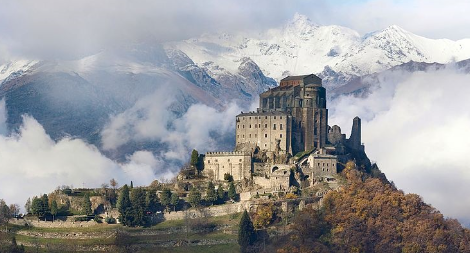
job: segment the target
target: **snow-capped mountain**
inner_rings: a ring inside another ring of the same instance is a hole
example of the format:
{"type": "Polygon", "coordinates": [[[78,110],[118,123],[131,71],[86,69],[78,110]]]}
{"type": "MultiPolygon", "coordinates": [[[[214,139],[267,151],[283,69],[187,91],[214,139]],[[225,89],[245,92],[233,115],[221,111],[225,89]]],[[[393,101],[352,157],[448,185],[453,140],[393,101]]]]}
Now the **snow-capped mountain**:
{"type": "Polygon", "coordinates": [[[279,81],[282,77],[291,74],[315,73],[326,79],[326,84],[331,88],[338,86],[354,76],[360,76],[377,72],[411,61],[433,63],[431,62],[446,63],[470,58],[470,39],[455,41],[444,39],[437,40],[425,38],[404,30],[397,26],[393,25],[382,30],[361,36],[358,32],[341,26],[319,26],[314,24],[305,16],[296,14],[294,18],[284,26],[249,36],[245,33],[206,34],[196,38],[166,44],[166,48],[180,49],[199,66],[205,68],[207,72],[215,75],[223,73],[236,73],[238,66],[243,59],[248,57],[258,65],[263,73],[279,81]]]}

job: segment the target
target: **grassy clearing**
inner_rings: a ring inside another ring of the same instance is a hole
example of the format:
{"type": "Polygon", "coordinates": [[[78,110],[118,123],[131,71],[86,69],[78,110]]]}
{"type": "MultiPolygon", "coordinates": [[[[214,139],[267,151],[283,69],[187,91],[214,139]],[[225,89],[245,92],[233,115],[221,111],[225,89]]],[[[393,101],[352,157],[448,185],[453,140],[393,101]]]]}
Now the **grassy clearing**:
{"type": "MultiPolygon", "coordinates": [[[[86,235],[86,233],[108,233],[118,229],[127,232],[133,244],[137,244],[144,245],[144,250],[138,252],[202,252],[206,253],[217,252],[231,253],[232,252],[239,252],[239,246],[235,243],[227,243],[226,239],[234,241],[237,237],[236,233],[232,234],[227,234],[222,231],[214,231],[207,233],[196,233],[192,231],[186,232],[187,221],[183,220],[171,220],[162,222],[149,228],[131,228],[116,224],[111,225],[105,224],[100,224],[91,227],[71,228],[44,228],[32,227],[12,226],[11,229],[17,232],[21,230],[35,233],[56,233],[60,234],[81,233],[86,235]],[[201,239],[216,240],[220,240],[222,244],[215,245],[193,246],[183,245],[171,248],[159,247],[158,242],[194,240],[203,240],[201,239]],[[171,231],[171,234],[163,234],[152,235],[152,231],[171,231]],[[144,233],[148,231],[148,236],[144,233]]],[[[16,236],[18,243],[24,243],[30,245],[39,245],[51,247],[68,246],[85,246],[108,245],[114,245],[115,241],[115,237],[106,238],[74,239],[73,237],[63,238],[41,238],[17,234],[16,236]]],[[[240,214],[233,214],[222,216],[208,218],[206,222],[221,226],[226,226],[226,230],[236,230],[240,218],[240,214]]],[[[44,249],[33,247],[26,247],[27,252],[49,252],[51,249],[44,249]]]]}

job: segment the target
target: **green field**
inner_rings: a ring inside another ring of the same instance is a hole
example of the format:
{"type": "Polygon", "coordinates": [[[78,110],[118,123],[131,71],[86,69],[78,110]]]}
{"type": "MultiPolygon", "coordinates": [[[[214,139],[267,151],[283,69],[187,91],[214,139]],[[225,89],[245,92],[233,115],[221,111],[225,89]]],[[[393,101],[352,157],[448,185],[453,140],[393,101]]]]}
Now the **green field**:
{"type": "Polygon", "coordinates": [[[236,242],[237,236],[237,226],[239,219],[239,214],[208,218],[203,220],[186,220],[165,221],[151,227],[144,228],[140,227],[134,228],[124,227],[120,225],[114,225],[100,224],[92,227],[84,228],[48,228],[22,227],[16,226],[12,229],[16,234],[17,244],[24,244],[27,252],[106,252],[110,251],[119,252],[208,252],[222,252],[226,253],[239,252],[239,248],[236,242]]]}

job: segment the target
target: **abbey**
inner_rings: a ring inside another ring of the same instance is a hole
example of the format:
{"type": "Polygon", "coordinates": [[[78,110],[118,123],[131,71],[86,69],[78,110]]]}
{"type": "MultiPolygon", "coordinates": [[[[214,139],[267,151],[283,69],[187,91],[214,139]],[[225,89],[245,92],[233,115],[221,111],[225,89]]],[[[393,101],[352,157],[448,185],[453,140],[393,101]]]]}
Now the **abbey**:
{"type": "Polygon", "coordinates": [[[320,181],[332,179],[341,164],[351,158],[349,154],[355,151],[364,152],[364,147],[361,142],[361,121],[357,116],[353,121],[353,126],[350,138],[346,139],[339,126],[328,127],[328,110],[326,104],[326,91],[322,84],[322,80],[314,74],[296,76],[288,76],[280,81],[280,85],[261,94],[258,111],[248,112],[242,112],[236,116],[236,135],[235,152],[207,152],[204,158],[204,175],[211,180],[219,181],[224,180],[225,175],[231,175],[235,181],[246,180],[257,187],[277,191],[287,191],[292,185],[301,185],[308,186],[320,181]]]}

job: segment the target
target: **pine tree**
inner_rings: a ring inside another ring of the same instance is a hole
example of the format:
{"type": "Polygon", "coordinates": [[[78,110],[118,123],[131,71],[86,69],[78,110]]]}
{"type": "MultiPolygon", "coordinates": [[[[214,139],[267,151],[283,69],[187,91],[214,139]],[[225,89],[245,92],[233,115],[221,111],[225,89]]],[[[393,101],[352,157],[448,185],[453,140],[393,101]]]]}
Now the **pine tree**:
{"type": "Polygon", "coordinates": [[[133,218],[131,224],[129,225],[134,226],[142,226],[146,224],[145,220],[144,213],[146,205],[145,196],[145,192],[140,188],[135,188],[131,190],[130,198],[132,209],[132,214],[133,218]]]}
{"type": "Polygon", "coordinates": [[[129,189],[127,185],[127,184],[123,186],[117,202],[117,207],[120,214],[120,215],[119,219],[123,225],[130,225],[133,219],[131,211],[132,211],[131,203],[129,195],[129,189]]]}
{"type": "Polygon", "coordinates": [[[209,182],[207,187],[206,194],[206,198],[205,196],[206,201],[212,204],[217,201],[217,195],[214,186],[212,182],[209,182]]]}
{"type": "Polygon", "coordinates": [[[175,212],[176,210],[176,208],[179,202],[179,197],[177,193],[172,193],[170,203],[173,206],[174,210],[175,212]]]}
{"type": "Polygon", "coordinates": [[[53,200],[51,204],[51,214],[53,217],[53,221],[54,221],[56,214],[57,216],[58,210],[58,206],[56,200],[53,200]]]}
{"type": "Polygon", "coordinates": [[[218,185],[217,193],[218,201],[221,203],[223,203],[225,199],[225,192],[221,184],[218,185]]]}
{"type": "Polygon", "coordinates": [[[165,209],[167,207],[169,207],[171,200],[171,191],[167,188],[165,188],[162,192],[160,196],[160,201],[163,207],[164,205],[165,209]]]}
{"type": "Polygon", "coordinates": [[[35,196],[36,197],[33,197],[31,208],[31,211],[33,215],[37,215],[38,217],[42,217],[44,215],[43,211],[43,207],[42,198],[39,198],[35,196]]]}
{"type": "Polygon", "coordinates": [[[242,252],[246,252],[249,245],[251,245],[255,242],[256,238],[256,235],[253,224],[246,210],[245,210],[242,216],[239,224],[238,237],[238,244],[240,245],[241,251],[242,252]]]}
{"type": "Polygon", "coordinates": [[[133,189],[133,181],[131,181],[130,185],[130,189],[133,189]]]}
{"type": "Polygon", "coordinates": [[[194,149],[193,149],[191,154],[191,158],[190,163],[192,166],[196,168],[198,164],[199,156],[198,151],[194,149]]]}
{"type": "Polygon", "coordinates": [[[146,194],[146,207],[148,211],[155,213],[157,208],[158,200],[155,190],[151,190],[153,189],[149,190],[148,190],[146,194]]]}
{"type": "Polygon", "coordinates": [[[25,206],[26,213],[31,213],[31,204],[32,206],[31,200],[29,197],[26,202],[24,208],[25,206]]]}
{"type": "Polygon", "coordinates": [[[43,194],[42,199],[41,197],[43,206],[42,209],[42,211],[44,216],[44,220],[46,220],[46,216],[49,212],[50,213],[49,202],[48,195],[47,194],[43,194]]]}
{"type": "Polygon", "coordinates": [[[201,199],[201,195],[199,191],[194,187],[193,187],[190,192],[188,197],[188,201],[191,205],[192,207],[196,207],[200,205],[201,199]]]}
{"type": "Polygon", "coordinates": [[[228,196],[231,200],[235,200],[237,195],[236,192],[235,187],[233,182],[230,182],[228,192],[228,196]]]}
{"type": "Polygon", "coordinates": [[[89,194],[87,193],[86,193],[83,198],[83,203],[82,210],[83,214],[87,215],[91,215],[92,213],[91,203],[89,194]]]}

